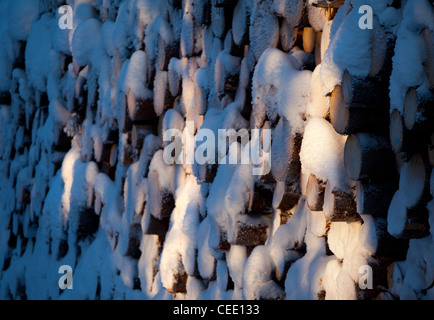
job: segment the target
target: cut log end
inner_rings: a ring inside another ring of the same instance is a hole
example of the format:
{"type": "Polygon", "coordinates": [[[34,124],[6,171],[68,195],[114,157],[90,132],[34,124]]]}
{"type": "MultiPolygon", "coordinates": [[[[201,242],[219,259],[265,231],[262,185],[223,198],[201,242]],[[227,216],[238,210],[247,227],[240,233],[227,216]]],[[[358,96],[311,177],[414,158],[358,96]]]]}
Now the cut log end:
{"type": "Polygon", "coordinates": [[[315,175],[311,174],[308,179],[307,186],[307,198],[306,196],[307,204],[308,206],[311,211],[323,211],[325,185],[324,181],[317,179],[315,175]]]}

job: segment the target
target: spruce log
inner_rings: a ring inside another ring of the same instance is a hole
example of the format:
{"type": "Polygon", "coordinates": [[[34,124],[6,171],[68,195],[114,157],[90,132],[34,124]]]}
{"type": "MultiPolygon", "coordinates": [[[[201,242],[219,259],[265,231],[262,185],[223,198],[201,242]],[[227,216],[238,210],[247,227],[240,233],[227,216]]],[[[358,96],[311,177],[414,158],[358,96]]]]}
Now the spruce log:
{"type": "Polygon", "coordinates": [[[78,223],[77,228],[77,236],[78,240],[83,239],[93,234],[98,230],[99,226],[99,216],[94,212],[96,211],[92,208],[83,208],[79,213],[78,223]]]}
{"type": "Polygon", "coordinates": [[[278,124],[275,129],[273,135],[273,139],[271,147],[271,154],[276,155],[271,158],[271,171],[276,181],[281,181],[284,179],[289,179],[293,181],[300,181],[301,168],[300,155],[302,140],[302,134],[298,133],[292,134],[289,122],[283,117],[279,119],[278,124]]]}
{"type": "Polygon", "coordinates": [[[352,222],[361,221],[361,217],[357,212],[357,205],[355,201],[354,196],[351,189],[347,189],[341,188],[337,186],[332,186],[330,182],[327,181],[325,190],[323,210],[328,220],[332,222],[352,222]]]}
{"type": "Polygon", "coordinates": [[[168,72],[164,71],[157,71],[154,80],[154,100],[153,98],[155,115],[160,116],[167,110],[173,106],[174,98],[171,94],[169,89],[168,80],[168,72]]]}
{"type": "Polygon", "coordinates": [[[236,44],[233,38],[233,34],[232,30],[229,30],[226,35],[225,39],[224,40],[224,50],[228,52],[229,52],[230,55],[237,57],[243,57],[244,55],[244,45],[240,45],[242,46],[236,44]]]}
{"type": "Polygon", "coordinates": [[[270,9],[270,4],[265,1],[258,3],[256,8],[251,12],[255,15],[250,18],[252,23],[250,27],[249,34],[250,45],[252,49],[253,54],[257,62],[258,61],[263,52],[269,47],[277,47],[279,39],[279,23],[278,18],[274,15],[270,9]]]}
{"type": "Polygon", "coordinates": [[[357,212],[360,214],[368,214],[374,217],[386,217],[387,215],[389,205],[397,188],[398,188],[396,179],[391,179],[387,179],[377,180],[369,180],[359,181],[358,185],[357,202],[357,212]]]}
{"type": "Polygon", "coordinates": [[[280,28],[280,43],[284,51],[288,51],[292,49],[293,48],[295,44],[297,39],[298,29],[293,27],[284,19],[280,28]]]}
{"type": "Polygon", "coordinates": [[[157,117],[154,110],[154,104],[153,99],[145,100],[135,97],[132,90],[128,90],[127,98],[128,114],[132,122],[141,123],[152,123],[157,121],[157,117]]]}
{"type": "Polygon", "coordinates": [[[322,211],[324,203],[324,194],[325,190],[326,182],[316,178],[315,174],[311,174],[308,179],[307,185],[306,196],[307,205],[311,211],[322,211]]]}
{"type": "Polygon", "coordinates": [[[331,95],[330,106],[330,119],[333,126],[338,133],[343,134],[349,134],[359,132],[383,132],[387,131],[387,127],[389,114],[388,109],[388,104],[385,100],[389,96],[383,90],[376,80],[372,79],[358,79],[350,76],[348,72],[344,72],[342,80],[342,84],[335,87],[331,95]]]}
{"type": "Polygon", "coordinates": [[[146,136],[150,134],[154,134],[155,136],[156,132],[157,134],[155,126],[145,125],[133,124],[132,129],[131,137],[132,143],[132,147],[136,149],[142,149],[143,143],[146,136]]]}
{"type": "Polygon", "coordinates": [[[273,192],[274,186],[265,184],[259,182],[255,182],[254,185],[253,190],[250,190],[249,197],[249,204],[247,210],[249,214],[268,214],[273,212],[272,204],[273,200],[273,192]]]}
{"type": "Polygon", "coordinates": [[[295,181],[292,181],[292,179],[287,179],[290,181],[285,181],[284,188],[284,192],[279,204],[277,208],[283,212],[285,212],[292,209],[299,201],[299,200],[302,195],[300,184],[295,181]]]}
{"type": "Polygon", "coordinates": [[[390,175],[393,168],[389,163],[393,163],[393,154],[391,151],[389,142],[387,138],[368,133],[359,133],[355,134],[351,134],[346,141],[344,151],[344,158],[345,168],[348,175],[352,180],[359,180],[390,175]]]}
{"type": "Polygon", "coordinates": [[[228,51],[222,51],[218,56],[215,65],[215,81],[217,94],[221,95],[224,94],[228,94],[234,96],[238,88],[240,68],[241,62],[241,58],[230,55],[228,51]]]}
{"type": "Polygon", "coordinates": [[[182,256],[179,254],[178,260],[178,265],[172,270],[173,272],[173,276],[172,285],[171,287],[167,287],[165,288],[168,292],[173,294],[180,293],[186,293],[187,289],[187,283],[188,275],[183,264],[182,260],[182,256]]]}
{"type": "Polygon", "coordinates": [[[408,89],[405,97],[403,111],[404,124],[408,130],[413,130],[430,131],[434,126],[434,93],[428,92],[425,94],[421,94],[417,92],[416,88],[412,87],[408,89]]]}
{"type": "Polygon", "coordinates": [[[174,57],[178,57],[179,55],[179,44],[176,40],[171,43],[166,43],[163,38],[159,34],[158,41],[158,55],[156,61],[156,68],[161,71],[168,70],[168,66],[171,58],[174,57]]]}
{"type": "Polygon", "coordinates": [[[233,227],[233,243],[230,244],[245,246],[253,246],[264,245],[268,237],[268,232],[269,234],[273,214],[264,215],[262,214],[253,214],[240,214],[238,221],[235,221],[235,225],[233,227]]]}
{"type": "Polygon", "coordinates": [[[128,242],[125,254],[126,256],[130,256],[136,259],[140,258],[141,254],[140,247],[142,236],[142,232],[141,225],[138,223],[134,223],[129,226],[128,231],[128,242]]]}
{"type": "Polygon", "coordinates": [[[118,119],[119,130],[122,134],[123,133],[131,132],[132,128],[132,122],[129,116],[128,111],[127,104],[127,100],[126,96],[122,95],[120,98],[121,99],[120,104],[121,114],[120,119],[118,119]]]}
{"type": "Polygon", "coordinates": [[[375,251],[371,253],[374,258],[383,259],[387,258],[395,260],[405,260],[409,243],[407,239],[398,239],[390,235],[387,230],[387,221],[386,217],[381,218],[379,217],[372,217],[373,223],[374,224],[370,227],[375,228],[375,234],[377,241],[377,245],[375,251]]]}
{"type": "Polygon", "coordinates": [[[144,234],[153,235],[158,235],[160,239],[165,239],[167,231],[169,230],[170,221],[170,217],[159,219],[155,218],[152,214],[149,214],[149,219],[145,227],[144,234]]]}
{"type": "Polygon", "coordinates": [[[199,68],[196,72],[194,78],[194,98],[197,115],[204,115],[207,110],[207,102],[209,91],[207,77],[206,79],[207,73],[207,69],[199,68]]]}
{"type": "Polygon", "coordinates": [[[425,207],[428,202],[431,201],[432,197],[430,193],[430,179],[432,170],[432,166],[429,164],[428,155],[417,153],[410,158],[408,162],[405,162],[401,168],[401,171],[399,183],[399,189],[404,191],[401,194],[401,200],[404,206],[411,209],[420,206],[425,207]]]}
{"type": "Polygon", "coordinates": [[[172,212],[175,207],[175,202],[173,194],[168,190],[160,188],[159,180],[159,176],[158,172],[154,170],[148,175],[151,188],[149,190],[147,205],[148,209],[154,217],[158,219],[162,219],[170,217],[172,212]]]}
{"type": "Polygon", "coordinates": [[[392,150],[396,153],[403,152],[404,156],[408,154],[413,154],[426,148],[424,141],[425,141],[423,133],[419,131],[415,130],[408,130],[405,126],[403,118],[398,110],[396,109],[391,112],[390,119],[389,133],[391,144],[392,150]]]}
{"type": "Polygon", "coordinates": [[[234,9],[232,21],[232,31],[234,43],[241,46],[247,45],[249,41],[249,31],[251,4],[249,0],[239,0],[236,5],[234,9]]]}
{"type": "Polygon", "coordinates": [[[316,32],[310,27],[305,27],[303,30],[303,36],[302,34],[303,44],[303,50],[306,52],[313,52],[314,48],[315,48],[316,38],[316,32]]]}

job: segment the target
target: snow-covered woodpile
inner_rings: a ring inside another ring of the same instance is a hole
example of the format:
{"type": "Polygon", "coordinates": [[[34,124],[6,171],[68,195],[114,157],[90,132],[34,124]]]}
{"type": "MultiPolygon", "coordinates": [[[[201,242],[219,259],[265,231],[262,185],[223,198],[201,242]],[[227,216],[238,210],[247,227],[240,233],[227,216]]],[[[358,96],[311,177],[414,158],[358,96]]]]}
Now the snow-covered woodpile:
{"type": "Polygon", "coordinates": [[[434,12],[430,0],[8,0],[0,1],[0,268],[0,298],[9,299],[363,299],[434,299],[434,104],[434,12]],[[209,143],[199,133],[202,128],[217,134],[219,129],[249,132],[249,144],[236,139],[223,151],[213,144],[217,155],[212,162],[166,161],[164,150],[171,143],[162,138],[168,129],[181,131],[181,140],[199,150],[209,143]],[[260,162],[229,164],[229,157],[255,143],[270,154],[260,162]],[[70,265],[73,271],[73,289],[59,290],[59,266],[70,265]],[[68,4],[72,10],[72,29],[58,27],[64,16],[57,8],[68,4]],[[365,12],[358,12],[361,5],[371,6],[373,28],[361,28],[359,23],[365,12]],[[266,170],[261,176],[251,174],[257,166],[266,170]]]}

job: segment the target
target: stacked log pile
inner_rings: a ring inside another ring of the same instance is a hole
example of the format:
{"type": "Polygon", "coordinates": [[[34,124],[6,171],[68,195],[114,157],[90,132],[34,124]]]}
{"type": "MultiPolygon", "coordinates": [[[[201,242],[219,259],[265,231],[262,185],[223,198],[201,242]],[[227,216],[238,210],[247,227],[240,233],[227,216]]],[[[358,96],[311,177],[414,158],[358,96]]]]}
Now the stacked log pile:
{"type": "Polygon", "coordinates": [[[427,248],[433,248],[434,181],[433,26],[429,19],[417,19],[414,7],[423,6],[432,11],[429,1],[378,1],[374,11],[374,30],[363,30],[358,27],[360,1],[326,0],[247,0],[73,1],[73,30],[57,28],[60,6],[70,1],[34,1],[22,7],[6,1],[0,7],[0,17],[23,10],[0,27],[10,50],[0,49],[6,68],[0,86],[0,298],[43,298],[114,299],[118,298],[259,299],[387,299],[432,297],[433,267],[427,248]],[[201,136],[204,129],[217,135],[220,128],[246,134],[239,137],[230,134],[225,139],[234,142],[222,150],[212,142],[216,157],[202,154],[209,162],[199,161],[184,151],[166,158],[165,150],[174,142],[201,152],[212,143],[201,136]],[[404,42],[409,33],[422,48],[407,68],[421,71],[415,76],[402,80],[401,56],[406,54],[404,42]],[[262,157],[260,163],[229,163],[232,153],[248,150],[251,145],[259,145],[271,158],[262,157]],[[58,291],[58,267],[67,264],[74,269],[74,290],[58,291]],[[168,141],[164,136],[170,128],[180,134],[168,141]],[[259,176],[251,173],[260,166],[263,170],[259,176]]]}

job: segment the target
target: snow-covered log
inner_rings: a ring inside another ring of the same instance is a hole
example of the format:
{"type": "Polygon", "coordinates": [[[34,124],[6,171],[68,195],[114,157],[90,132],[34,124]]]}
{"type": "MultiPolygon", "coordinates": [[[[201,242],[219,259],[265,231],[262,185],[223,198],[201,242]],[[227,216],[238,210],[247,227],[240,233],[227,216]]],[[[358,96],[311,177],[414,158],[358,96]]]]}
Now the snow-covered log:
{"type": "Polygon", "coordinates": [[[344,152],[344,159],[346,171],[349,177],[354,180],[359,180],[384,176],[390,175],[395,169],[389,164],[393,162],[393,155],[390,148],[389,140],[385,137],[367,133],[358,133],[356,134],[351,134],[346,141],[344,152]]]}
{"type": "Polygon", "coordinates": [[[166,234],[169,229],[170,219],[169,217],[165,218],[158,219],[153,216],[155,215],[149,214],[144,228],[143,233],[149,235],[158,235],[160,239],[164,240],[166,234]]]}
{"type": "Polygon", "coordinates": [[[173,182],[174,166],[171,166],[165,163],[163,159],[163,151],[159,150],[154,155],[150,164],[149,170],[148,181],[149,186],[146,208],[155,218],[159,219],[166,218],[170,216],[175,206],[175,202],[173,192],[173,182]]]}
{"type": "Polygon", "coordinates": [[[233,230],[233,241],[231,241],[231,244],[243,246],[253,246],[264,245],[268,237],[270,229],[272,217],[272,214],[262,215],[264,214],[252,214],[239,214],[237,221],[234,221],[233,230]]]}
{"type": "Polygon", "coordinates": [[[385,179],[376,179],[359,181],[357,191],[357,212],[361,214],[368,214],[375,217],[386,217],[389,205],[395,192],[398,187],[398,180],[392,177],[389,177],[385,179]]]}
{"type": "Polygon", "coordinates": [[[159,117],[169,108],[173,107],[174,99],[170,92],[169,88],[168,77],[168,71],[157,71],[154,80],[154,97],[153,101],[155,114],[159,117]]]}
{"type": "Polygon", "coordinates": [[[392,150],[396,153],[403,152],[410,155],[421,150],[425,149],[424,141],[425,141],[424,135],[422,132],[415,130],[408,130],[405,125],[403,117],[398,109],[394,109],[390,116],[390,120],[389,133],[392,150]]]}
{"type": "Polygon", "coordinates": [[[234,95],[237,90],[238,86],[240,69],[241,58],[233,56],[228,51],[224,50],[218,55],[217,60],[215,64],[215,76],[216,92],[220,95],[225,93],[234,95]]]}
{"type": "Polygon", "coordinates": [[[267,214],[273,212],[272,206],[273,196],[273,186],[265,184],[259,182],[255,182],[254,187],[250,190],[249,199],[249,205],[247,209],[249,214],[267,214]]]}
{"type": "Polygon", "coordinates": [[[288,51],[292,49],[295,45],[297,40],[298,28],[294,28],[285,20],[284,19],[280,27],[280,43],[283,49],[283,50],[288,51]]]}
{"type": "Polygon", "coordinates": [[[360,221],[361,219],[360,215],[357,212],[357,206],[354,195],[351,191],[342,190],[337,187],[332,187],[330,182],[327,181],[324,198],[324,204],[323,209],[329,217],[330,221],[339,222],[345,221],[346,222],[351,222],[360,221]]]}
{"type": "Polygon", "coordinates": [[[335,87],[331,95],[330,102],[330,119],[336,131],[342,134],[349,134],[359,132],[382,132],[387,131],[388,116],[387,103],[383,102],[387,94],[381,91],[381,87],[376,81],[368,79],[356,79],[350,76],[348,72],[345,72],[342,78],[342,85],[335,87]]]}
{"type": "Polygon", "coordinates": [[[240,46],[246,45],[249,40],[249,33],[250,17],[252,2],[248,0],[239,0],[236,5],[234,9],[232,21],[232,29],[233,39],[235,43],[240,46]]]}
{"type": "Polygon", "coordinates": [[[324,181],[317,179],[314,174],[310,174],[308,179],[306,191],[306,201],[307,205],[311,211],[322,211],[324,203],[324,195],[326,183],[324,181]]]}
{"type": "Polygon", "coordinates": [[[269,47],[276,47],[278,43],[279,39],[279,23],[277,18],[270,10],[270,6],[268,2],[259,2],[256,7],[253,8],[251,18],[250,17],[251,22],[249,38],[251,47],[256,61],[258,61],[265,49],[269,47]]]}
{"type": "Polygon", "coordinates": [[[148,99],[144,100],[135,96],[133,91],[129,90],[127,95],[127,99],[128,115],[132,122],[140,123],[141,122],[154,122],[157,118],[154,109],[154,104],[153,99],[148,100],[148,99]]]}
{"type": "Polygon", "coordinates": [[[420,92],[414,87],[410,87],[405,96],[404,104],[403,109],[403,117],[405,126],[409,130],[432,130],[434,123],[434,112],[433,108],[434,102],[434,94],[431,92],[418,93],[420,92]]]}

